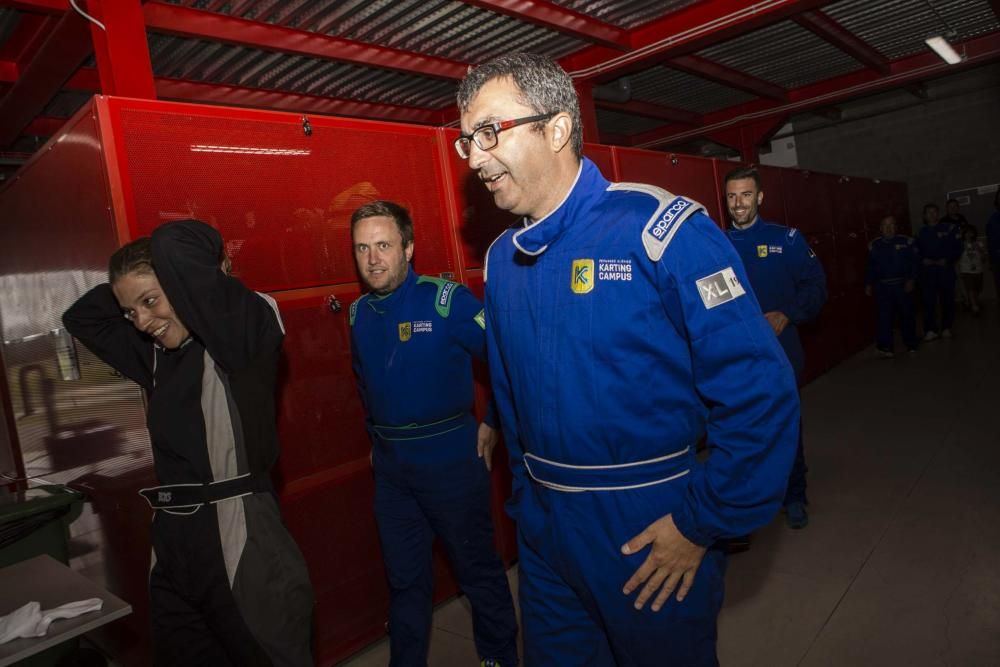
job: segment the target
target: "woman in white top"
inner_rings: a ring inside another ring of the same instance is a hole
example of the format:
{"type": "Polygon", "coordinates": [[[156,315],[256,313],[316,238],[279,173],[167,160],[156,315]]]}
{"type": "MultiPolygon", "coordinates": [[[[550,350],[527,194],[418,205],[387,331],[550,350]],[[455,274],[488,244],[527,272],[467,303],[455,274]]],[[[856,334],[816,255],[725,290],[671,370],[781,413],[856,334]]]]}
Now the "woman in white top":
{"type": "Polygon", "coordinates": [[[971,225],[966,225],[963,231],[963,251],[958,263],[958,271],[968,300],[967,304],[973,313],[978,316],[980,312],[979,299],[983,283],[983,273],[987,259],[987,254],[982,242],[978,240],[976,228],[971,225]]]}

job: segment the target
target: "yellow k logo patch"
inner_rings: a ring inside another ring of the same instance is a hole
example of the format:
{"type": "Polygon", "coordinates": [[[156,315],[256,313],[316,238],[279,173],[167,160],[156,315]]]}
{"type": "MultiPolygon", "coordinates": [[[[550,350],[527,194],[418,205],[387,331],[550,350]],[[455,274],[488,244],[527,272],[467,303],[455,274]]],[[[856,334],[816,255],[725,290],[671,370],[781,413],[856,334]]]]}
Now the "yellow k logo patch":
{"type": "Polygon", "coordinates": [[[762,258],[767,257],[768,253],[768,248],[767,244],[757,245],[757,253],[758,257],[762,258]]]}
{"type": "Polygon", "coordinates": [[[411,339],[412,333],[412,322],[402,322],[398,324],[399,334],[399,339],[401,342],[405,342],[411,339]]]}
{"type": "Polygon", "coordinates": [[[574,293],[581,294],[589,293],[594,287],[594,259],[578,259],[573,261],[571,272],[571,288],[574,293]]]}

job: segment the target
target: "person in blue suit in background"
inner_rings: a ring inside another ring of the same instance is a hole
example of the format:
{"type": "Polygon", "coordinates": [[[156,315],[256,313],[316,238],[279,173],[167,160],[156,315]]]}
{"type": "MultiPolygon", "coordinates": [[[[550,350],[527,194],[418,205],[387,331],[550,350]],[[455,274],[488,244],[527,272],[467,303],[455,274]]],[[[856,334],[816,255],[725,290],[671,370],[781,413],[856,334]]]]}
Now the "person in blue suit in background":
{"type": "Polygon", "coordinates": [[[414,251],[413,223],[406,209],[389,201],[375,201],[356,209],[351,220],[353,246],[358,272],[369,291],[350,306],[350,321],[353,364],[373,446],[371,459],[375,478],[375,513],[391,595],[389,629],[391,667],[426,666],[431,626],[433,581],[432,545],[435,535],[442,540],[460,586],[472,604],[474,640],[484,667],[512,667],[518,664],[516,620],[509,586],[502,563],[496,552],[490,508],[490,472],[492,451],[497,439],[493,409],[479,425],[473,414],[474,403],[472,357],[485,358],[485,323],[482,304],[461,284],[415,273],[409,265],[414,251]]]}
{"type": "Polygon", "coordinates": [[[933,341],[940,337],[951,338],[955,312],[956,283],[957,279],[955,265],[962,253],[961,226],[939,219],[939,209],[936,204],[928,203],[923,210],[924,225],[919,231],[917,242],[921,258],[920,280],[924,312],[924,341],[933,341]],[[937,318],[937,306],[940,301],[941,319],[937,318]]]}
{"type": "Polygon", "coordinates": [[[714,546],[720,538],[744,534],[769,522],[778,510],[793,456],[798,427],[798,402],[792,372],[751,293],[739,257],[700,204],[650,185],[608,182],[593,163],[582,156],[582,129],[578,98],[570,76],[545,56],[515,53],[473,67],[458,88],[461,133],[454,145],[499,206],[519,219],[490,246],[485,262],[487,338],[492,387],[511,460],[513,488],[508,510],[518,523],[520,596],[525,663],[534,666],[593,666],[644,667],[716,665],[717,616],[723,599],[725,554],[714,546]],[[709,455],[704,463],[695,458],[695,445],[706,433],[709,455]]]}
{"type": "Polygon", "coordinates": [[[904,342],[911,353],[917,352],[918,342],[915,320],[915,308],[913,293],[920,263],[919,251],[913,238],[896,234],[896,219],[892,216],[887,216],[880,221],[881,237],[869,243],[869,253],[865,278],[865,291],[868,296],[875,295],[878,311],[876,349],[882,358],[894,357],[893,326],[894,317],[898,314],[904,342]]]}
{"type": "MultiPolygon", "coordinates": [[[[825,275],[821,263],[798,230],[762,220],[758,212],[764,196],[758,171],[753,168],[736,168],[725,176],[726,201],[731,223],[727,233],[745,266],[750,284],[760,304],[767,322],[777,337],[794,370],[797,382],[801,382],[805,356],[796,327],[817,318],[827,298],[825,275]]],[[[800,428],[797,452],[784,500],[786,521],[792,529],[801,529],[808,525],[806,465],[800,428]]]]}

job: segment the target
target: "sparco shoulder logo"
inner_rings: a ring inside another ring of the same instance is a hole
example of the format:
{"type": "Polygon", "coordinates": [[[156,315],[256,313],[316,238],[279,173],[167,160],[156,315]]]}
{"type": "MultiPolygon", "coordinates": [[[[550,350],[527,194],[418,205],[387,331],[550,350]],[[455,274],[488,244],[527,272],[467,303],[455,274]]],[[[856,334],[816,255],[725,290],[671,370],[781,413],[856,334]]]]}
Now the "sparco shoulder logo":
{"type": "Polygon", "coordinates": [[[586,294],[593,290],[594,284],[594,259],[577,259],[573,261],[571,269],[571,288],[574,293],[581,294],[586,294]]]}
{"type": "Polygon", "coordinates": [[[660,219],[653,225],[648,228],[648,233],[652,235],[657,241],[662,241],[669,232],[674,223],[682,213],[692,206],[693,202],[683,198],[677,198],[668,205],[660,219]]]}

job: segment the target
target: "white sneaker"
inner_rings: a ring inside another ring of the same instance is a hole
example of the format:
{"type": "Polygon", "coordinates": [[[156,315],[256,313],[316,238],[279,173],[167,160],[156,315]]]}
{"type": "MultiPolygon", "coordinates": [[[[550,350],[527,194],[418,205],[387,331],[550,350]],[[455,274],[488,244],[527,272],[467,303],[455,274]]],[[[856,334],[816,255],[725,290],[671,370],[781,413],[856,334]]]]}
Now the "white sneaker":
{"type": "Polygon", "coordinates": [[[879,357],[883,359],[890,359],[894,358],[894,353],[889,350],[880,348],[876,348],[879,357]]]}
{"type": "Polygon", "coordinates": [[[933,331],[927,331],[923,339],[926,342],[934,341],[939,337],[937,333],[933,331]]]}
{"type": "Polygon", "coordinates": [[[947,339],[951,338],[952,336],[950,329],[944,329],[941,334],[941,337],[947,339]]]}

